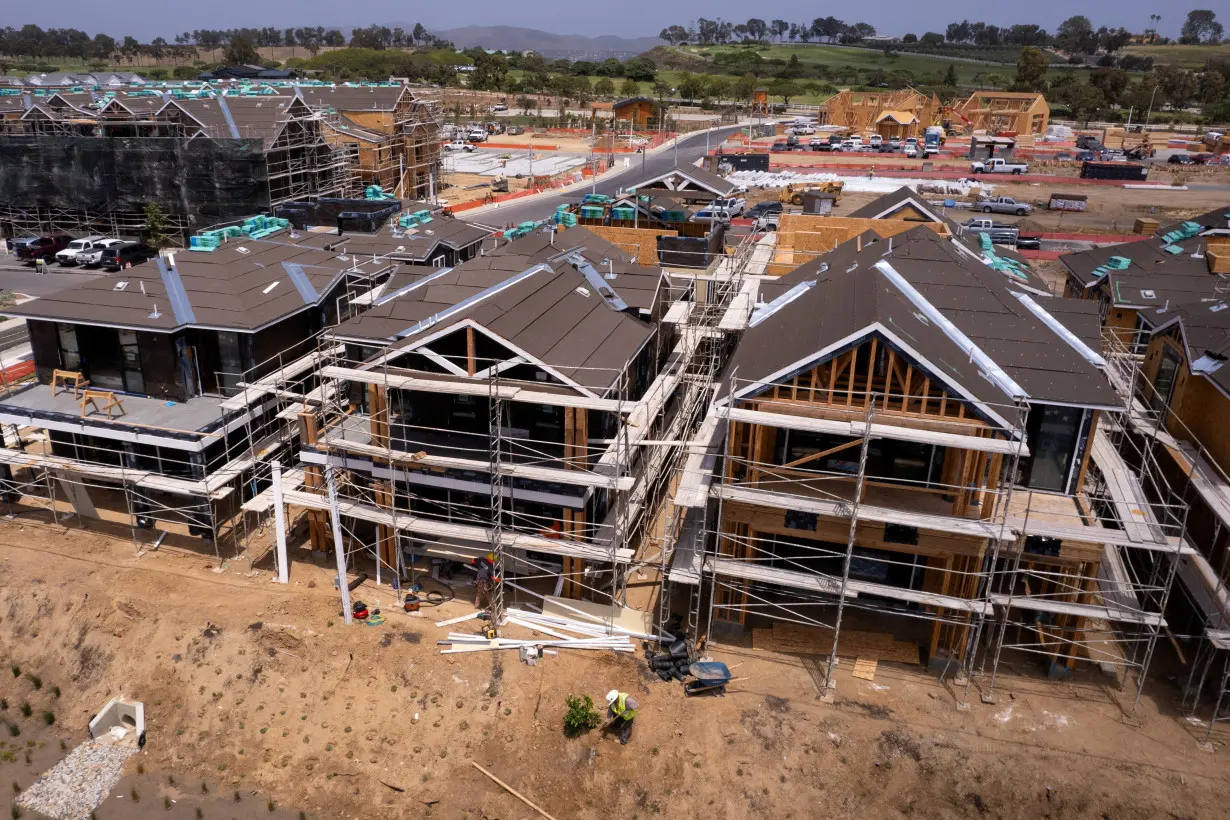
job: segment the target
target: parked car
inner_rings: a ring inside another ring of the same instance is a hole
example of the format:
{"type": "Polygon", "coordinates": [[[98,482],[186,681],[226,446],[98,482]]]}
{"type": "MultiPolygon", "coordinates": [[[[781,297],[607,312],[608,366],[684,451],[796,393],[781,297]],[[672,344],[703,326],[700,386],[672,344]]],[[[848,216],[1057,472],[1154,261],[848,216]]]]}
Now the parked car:
{"type": "Polygon", "coordinates": [[[1187,165],[1192,165],[1196,164],[1194,158],[1188,154],[1175,153],[1170,156],[1168,160],[1168,164],[1187,165]]]}
{"type": "Polygon", "coordinates": [[[451,152],[473,152],[477,150],[476,146],[462,139],[455,139],[444,145],[444,150],[451,152]]]}
{"type": "Polygon", "coordinates": [[[983,161],[971,162],[970,171],[975,174],[983,173],[1020,175],[1028,173],[1028,164],[1011,162],[1002,158],[993,158],[983,161]]]}
{"type": "Polygon", "coordinates": [[[1022,236],[1018,235],[1016,243],[1017,250],[1041,250],[1041,237],[1037,236],[1022,236]]]}
{"type": "Polygon", "coordinates": [[[910,158],[915,158],[918,154],[918,150],[916,145],[908,144],[903,148],[903,153],[905,157],[910,158]]]}
{"type": "Polygon", "coordinates": [[[503,112],[509,110],[506,104],[500,103],[496,103],[491,107],[491,111],[496,112],[503,112]]]}
{"type": "Polygon", "coordinates": [[[66,247],[55,254],[55,260],[61,266],[70,266],[78,264],[78,258],[81,252],[87,251],[106,238],[102,236],[91,236],[72,240],[66,247]]]}
{"type": "Polygon", "coordinates": [[[698,211],[691,216],[689,221],[703,223],[729,223],[733,217],[731,213],[725,209],[719,208],[711,208],[707,207],[698,211]]]}
{"type": "Polygon", "coordinates": [[[96,267],[100,265],[104,251],[108,248],[113,246],[125,244],[124,240],[112,238],[106,238],[94,244],[91,248],[79,252],[77,256],[77,263],[84,267],[96,267]]]}
{"type": "Polygon", "coordinates": [[[506,134],[511,135],[519,135],[525,132],[523,126],[517,125],[509,125],[506,130],[506,134]]]}
{"type": "Polygon", "coordinates": [[[1063,152],[1055,154],[1054,159],[1058,161],[1070,161],[1073,159],[1073,155],[1071,153],[1063,152]]]}
{"type": "Polygon", "coordinates": [[[770,152],[783,152],[791,150],[791,146],[783,141],[773,143],[770,148],[770,152]]]}
{"type": "Polygon", "coordinates": [[[782,214],[778,212],[767,213],[757,218],[754,223],[752,231],[760,233],[778,230],[782,214]]]}
{"type": "Polygon", "coordinates": [[[65,234],[55,234],[46,236],[36,237],[15,248],[15,254],[16,258],[30,265],[41,259],[49,263],[54,259],[57,253],[67,247],[73,240],[72,236],[65,234]]]}
{"type": "Polygon", "coordinates": [[[479,143],[487,141],[488,134],[487,130],[481,126],[473,126],[467,132],[467,139],[473,143],[479,143]]]}
{"type": "Polygon", "coordinates": [[[1192,160],[1198,165],[1204,165],[1214,163],[1217,156],[1211,153],[1202,152],[1192,156],[1192,160]]]}
{"type": "Polygon", "coordinates": [[[103,252],[101,263],[104,269],[110,271],[119,271],[147,261],[157,256],[157,251],[153,247],[140,243],[127,243],[106,248],[103,252]]]}
{"type": "Polygon", "coordinates": [[[901,138],[897,136],[893,136],[889,138],[889,145],[895,148],[901,147],[902,143],[901,138]]]}
{"type": "Polygon", "coordinates": [[[871,146],[876,148],[880,147],[883,143],[883,137],[879,134],[871,134],[867,143],[871,146]]]}
{"type": "Polygon", "coordinates": [[[709,203],[709,209],[724,210],[733,217],[737,217],[743,215],[746,208],[746,199],[736,197],[715,199],[709,203]]]}
{"type": "Polygon", "coordinates": [[[753,219],[757,219],[768,214],[775,213],[782,213],[783,207],[781,202],[766,201],[757,203],[745,212],[744,216],[753,219]]]}
{"type": "Polygon", "coordinates": [[[914,137],[909,137],[905,139],[905,144],[908,146],[913,146],[917,149],[918,143],[918,139],[914,137]]]}
{"type": "Polygon", "coordinates": [[[1027,203],[1019,202],[1011,197],[1002,196],[990,199],[980,200],[976,207],[984,213],[995,213],[1014,214],[1020,216],[1024,216],[1032,212],[1032,206],[1027,203]]]}

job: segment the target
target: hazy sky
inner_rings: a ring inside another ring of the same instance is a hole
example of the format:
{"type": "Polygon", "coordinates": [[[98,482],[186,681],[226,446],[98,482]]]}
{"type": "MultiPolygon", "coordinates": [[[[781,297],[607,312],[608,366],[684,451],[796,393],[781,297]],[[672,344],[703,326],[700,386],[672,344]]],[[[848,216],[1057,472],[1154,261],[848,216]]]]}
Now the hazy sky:
{"type": "Polygon", "coordinates": [[[997,2],[980,4],[953,0],[892,0],[862,4],[808,4],[770,0],[751,3],[728,0],[688,0],[662,5],[622,2],[508,2],[504,0],[465,0],[453,3],[422,3],[369,0],[351,5],[322,0],[266,0],[252,4],[206,3],[181,0],[58,0],[46,3],[22,3],[6,0],[0,25],[19,26],[30,22],[46,27],[75,27],[93,33],[101,30],[113,35],[131,34],[143,40],[199,28],[215,28],[307,25],[358,26],[374,23],[421,22],[430,30],[472,25],[515,25],[567,34],[639,36],[653,36],[666,25],[687,22],[701,16],[742,21],[753,14],[767,20],[777,17],[796,21],[830,14],[848,22],[866,21],[888,35],[942,30],[948,21],[967,19],[995,24],[1036,23],[1052,32],[1059,22],[1074,13],[1085,13],[1095,25],[1123,26],[1134,32],[1149,26],[1149,14],[1162,12],[1161,32],[1175,37],[1190,7],[1217,9],[1222,3],[1205,1],[1197,6],[1172,7],[1156,1],[1126,0],[1083,8],[1069,0],[1033,0],[1029,4],[997,2]]]}

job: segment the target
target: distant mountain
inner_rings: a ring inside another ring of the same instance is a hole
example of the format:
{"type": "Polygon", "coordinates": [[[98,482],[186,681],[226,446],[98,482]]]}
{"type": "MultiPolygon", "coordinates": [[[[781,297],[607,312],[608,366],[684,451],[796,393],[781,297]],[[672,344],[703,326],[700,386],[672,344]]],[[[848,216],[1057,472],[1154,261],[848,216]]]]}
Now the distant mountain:
{"type": "Polygon", "coordinates": [[[453,42],[458,48],[480,47],[490,49],[521,51],[531,50],[548,57],[613,56],[628,56],[642,53],[664,43],[657,37],[626,38],[609,35],[594,37],[571,34],[555,34],[535,29],[507,26],[467,26],[457,28],[431,31],[435,35],[453,42]]]}

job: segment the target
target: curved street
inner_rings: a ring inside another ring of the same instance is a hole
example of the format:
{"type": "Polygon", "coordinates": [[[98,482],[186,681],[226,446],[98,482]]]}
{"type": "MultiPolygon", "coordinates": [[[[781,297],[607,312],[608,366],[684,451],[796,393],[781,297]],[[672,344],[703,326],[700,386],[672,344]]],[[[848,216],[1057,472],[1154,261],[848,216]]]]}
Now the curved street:
{"type": "MultiPolygon", "coordinates": [[[[691,164],[705,154],[706,132],[698,132],[679,140],[677,153],[673,145],[655,153],[622,155],[632,159],[631,167],[615,174],[599,178],[596,185],[596,192],[611,195],[640,180],[667,172],[677,165],[691,164]]],[[[578,201],[584,192],[578,188],[570,191],[539,195],[463,214],[458,218],[485,225],[498,226],[548,218],[554,213],[558,205],[578,201]]],[[[738,124],[709,131],[708,143],[711,148],[721,143],[727,136],[743,127],[738,124]]]]}

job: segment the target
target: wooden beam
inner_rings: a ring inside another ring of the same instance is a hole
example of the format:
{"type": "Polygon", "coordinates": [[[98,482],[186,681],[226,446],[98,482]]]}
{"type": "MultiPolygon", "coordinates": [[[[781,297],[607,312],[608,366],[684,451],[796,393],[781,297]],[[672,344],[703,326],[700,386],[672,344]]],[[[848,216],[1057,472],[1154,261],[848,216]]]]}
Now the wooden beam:
{"type": "Polygon", "coordinates": [[[781,469],[788,469],[821,458],[857,445],[861,444],[862,439],[856,439],[826,450],[809,455],[780,466],[781,469]]]}
{"type": "Polygon", "coordinates": [[[476,364],[475,341],[475,332],[473,327],[466,327],[467,361],[466,371],[468,376],[474,376],[477,370],[476,364]]]}

